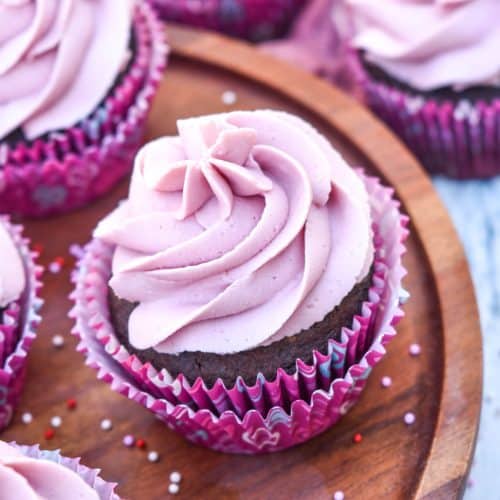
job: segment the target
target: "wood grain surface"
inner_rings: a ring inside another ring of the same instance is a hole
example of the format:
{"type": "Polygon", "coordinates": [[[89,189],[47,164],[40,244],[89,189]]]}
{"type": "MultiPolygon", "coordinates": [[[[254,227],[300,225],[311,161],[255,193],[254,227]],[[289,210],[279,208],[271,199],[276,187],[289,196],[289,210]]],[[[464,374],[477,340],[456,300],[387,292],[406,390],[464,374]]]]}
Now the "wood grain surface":
{"type": "Polygon", "coordinates": [[[176,469],[184,475],[178,498],[251,499],[332,498],[334,491],[343,490],[346,499],[456,498],[462,493],[475,442],[481,398],[482,359],[480,333],[474,296],[464,254],[448,217],[431,184],[415,160],[384,126],[363,108],[331,86],[256,51],[252,47],[212,34],[167,26],[174,54],[150,116],[148,137],[175,133],[176,118],[235,109],[270,108],[287,110],[304,117],[326,134],[353,165],[361,165],[393,185],[413,223],[404,261],[410,273],[404,282],[412,295],[396,339],[390,344],[388,355],[374,371],[359,404],[334,428],[304,445],[274,455],[254,457],[228,456],[193,446],[169,430],[142,407],[114,393],[105,383],[99,381],[75,349],[76,341],[68,335],[73,323],[67,318],[72,260],[68,255],[69,244],[87,242],[97,221],[126,194],[127,180],[106,197],[78,212],[46,220],[24,221],[27,234],[34,242],[44,244],[42,263],[47,264],[60,255],[68,259],[61,274],[45,273],[43,321],[31,354],[26,387],[13,423],[0,438],[25,443],[40,442],[44,448],[59,448],[69,456],[82,456],[86,465],[102,468],[105,479],[119,482],[118,493],[133,500],[168,498],[169,473],[176,469]],[[148,463],[145,451],[125,448],[120,441],[127,433],[146,439],[149,450],[158,450],[162,459],[157,463],[148,463]],[[62,417],[63,423],[52,440],[44,440],[44,431],[55,414],[62,417]],[[237,102],[229,107],[220,98],[227,89],[236,92],[237,102]],[[50,342],[56,333],[65,336],[65,346],[57,351],[50,342]],[[409,357],[408,346],[417,341],[423,349],[419,357],[409,357]],[[409,410],[417,415],[415,425],[406,426],[402,418],[409,410]],[[110,417],[114,427],[108,432],[100,431],[100,420],[110,417]],[[71,412],[66,409],[65,399],[76,397],[79,407],[71,412]],[[29,425],[21,424],[21,414],[30,410],[35,420],[29,425]],[[385,374],[393,378],[392,387],[382,389],[380,380],[385,374]],[[355,432],[363,435],[360,444],[352,443],[355,432]]]}

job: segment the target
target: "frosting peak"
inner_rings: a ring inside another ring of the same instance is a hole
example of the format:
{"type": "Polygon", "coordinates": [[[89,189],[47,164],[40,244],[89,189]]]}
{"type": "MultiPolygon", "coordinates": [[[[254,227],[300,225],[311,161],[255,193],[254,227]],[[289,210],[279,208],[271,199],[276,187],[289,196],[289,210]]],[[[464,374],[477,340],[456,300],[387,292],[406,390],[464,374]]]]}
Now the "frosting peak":
{"type": "Polygon", "coordinates": [[[237,112],[178,121],[179,136],[162,138],[146,145],[137,156],[128,199],[96,228],[95,236],[116,246],[110,285],[119,297],[139,303],[129,319],[130,342],[138,348],[154,348],[160,352],[205,351],[223,353],[242,351],[294,334],[320,320],[338,304],[357,282],[365,277],[372,258],[370,223],[367,195],[360,180],[322,136],[300,119],[284,113],[263,110],[252,112],[237,112]]]}
{"type": "Polygon", "coordinates": [[[13,242],[11,237],[0,220],[0,259],[2,263],[0,267],[0,308],[6,307],[10,303],[18,299],[21,295],[25,287],[26,278],[21,257],[13,242]]]}

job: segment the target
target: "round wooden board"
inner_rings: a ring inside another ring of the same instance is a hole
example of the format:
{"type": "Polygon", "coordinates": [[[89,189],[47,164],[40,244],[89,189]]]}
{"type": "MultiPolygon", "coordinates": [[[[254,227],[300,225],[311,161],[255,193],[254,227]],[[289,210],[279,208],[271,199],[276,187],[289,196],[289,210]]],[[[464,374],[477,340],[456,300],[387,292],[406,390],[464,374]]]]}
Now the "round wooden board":
{"type": "MultiPolygon", "coordinates": [[[[255,499],[330,498],[336,490],[344,490],[347,499],[370,498],[453,498],[461,494],[475,444],[481,397],[482,350],[476,306],[465,257],[449,219],[430,182],[412,156],[369,112],[329,85],[262,54],[251,47],[216,35],[168,26],[174,54],[150,117],[149,138],[174,133],[176,118],[242,108],[247,109],[268,107],[287,110],[302,116],[325,133],[353,165],[361,165],[378,174],[394,187],[412,221],[405,264],[410,272],[404,283],[412,294],[397,337],[389,347],[389,353],[373,373],[359,404],[334,428],[303,446],[273,455],[253,457],[223,455],[191,445],[165,427],[143,408],[116,394],[83,364],[83,357],[75,352],[76,341],[68,335],[73,323],[68,319],[71,263],[59,274],[45,273],[43,321],[30,358],[29,371],[24,394],[12,425],[0,438],[26,443],[41,442],[44,448],[60,448],[69,456],[82,455],[86,465],[102,468],[104,477],[119,482],[118,493],[129,499],[158,499],[167,497],[169,471],[176,469],[184,474],[179,498],[255,499]],[[161,454],[160,463],[148,463],[145,451],[125,449],[120,440],[127,432],[147,440],[148,446],[161,454]],[[53,415],[60,415],[64,421],[52,441],[44,441],[43,433],[53,415]],[[236,91],[237,101],[233,106],[224,105],[220,97],[225,90],[236,91]],[[50,343],[54,334],[64,334],[67,343],[58,351],[50,343]],[[415,341],[422,346],[422,355],[413,358],[408,355],[408,346],[415,341]],[[107,417],[113,420],[113,429],[107,433],[100,430],[100,420],[107,417]],[[406,427],[402,418],[407,411],[415,412],[416,424],[406,427]],[[21,414],[27,410],[34,414],[34,422],[27,426],[21,424],[21,414]],[[65,407],[66,398],[76,397],[79,407],[71,413],[65,407]],[[391,388],[382,389],[379,380],[386,374],[394,379],[391,388]],[[353,434],[362,433],[362,443],[353,444],[353,434]]],[[[126,180],[107,197],[73,214],[40,221],[25,221],[27,235],[45,247],[41,261],[46,264],[59,255],[67,255],[70,243],[86,243],[96,222],[126,194],[126,180]]]]}

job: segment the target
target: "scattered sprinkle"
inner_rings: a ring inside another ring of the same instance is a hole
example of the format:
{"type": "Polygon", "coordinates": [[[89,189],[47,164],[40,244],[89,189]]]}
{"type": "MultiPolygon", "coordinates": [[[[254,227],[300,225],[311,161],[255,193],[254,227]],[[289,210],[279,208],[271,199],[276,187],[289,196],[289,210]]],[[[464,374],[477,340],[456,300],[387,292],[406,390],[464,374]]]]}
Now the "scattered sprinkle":
{"type": "Polygon", "coordinates": [[[148,461],[154,463],[154,462],[158,462],[160,457],[159,458],[159,453],[155,451],[150,451],[147,456],[148,461]]]}
{"type": "Polygon", "coordinates": [[[135,439],[133,435],[132,435],[129,434],[124,436],[122,441],[125,447],[132,447],[135,443],[135,439]]]}
{"type": "Polygon", "coordinates": [[[64,346],[64,341],[65,343],[64,337],[61,335],[54,335],[52,338],[52,345],[57,348],[60,348],[64,346]]]}
{"type": "Polygon", "coordinates": [[[170,494],[175,495],[179,492],[179,485],[175,483],[171,483],[170,485],[169,483],[168,491],[170,494]]]}
{"type": "Polygon", "coordinates": [[[177,471],[172,471],[169,477],[171,483],[175,483],[177,484],[181,482],[182,478],[182,477],[181,473],[177,471]]]}
{"type": "Polygon", "coordinates": [[[31,423],[33,420],[33,416],[31,413],[27,412],[26,412],[22,414],[22,422],[27,425],[31,423]]]}
{"type": "Polygon", "coordinates": [[[77,405],[77,403],[76,399],[72,398],[71,398],[66,401],[66,405],[69,410],[72,410],[76,409],[77,405]]]}
{"type": "Polygon", "coordinates": [[[47,440],[51,440],[55,435],[55,430],[52,428],[47,428],[44,433],[44,438],[47,440]]]}
{"type": "Polygon", "coordinates": [[[52,427],[57,428],[61,426],[62,422],[62,418],[59,416],[54,416],[53,418],[52,416],[50,423],[52,427]]]}
{"type": "Polygon", "coordinates": [[[404,421],[406,425],[411,425],[415,423],[416,418],[414,413],[412,412],[407,412],[404,416],[404,421]]]}
{"type": "Polygon", "coordinates": [[[65,262],[65,258],[61,256],[59,256],[55,258],[53,262],[59,265],[60,265],[61,269],[64,266],[65,262]]]}
{"type": "Polygon", "coordinates": [[[229,106],[235,104],[237,100],[237,96],[235,92],[230,90],[228,90],[222,93],[221,99],[224,104],[229,106]]]}
{"type": "Polygon", "coordinates": [[[358,444],[363,440],[363,437],[361,433],[355,433],[352,439],[353,443],[358,444]]]}
{"type": "Polygon", "coordinates": [[[335,500],[344,500],[345,496],[343,491],[339,490],[334,493],[333,498],[335,500]]]}
{"type": "Polygon", "coordinates": [[[110,419],[103,419],[100,424],[101,429],[104,431],[108,431],[112,429],[112,423],[110,419]]]}
{"type": "Polygon", "coordinates": [[[383,376],[381,380],[381,386],[385,388],[387,388],[391,386],[392,384],[392,378],[389,376],[383,376]]]}
{"type": "Polygon", "coordinates": [[[48,266],[48,270],[53,274],[57,274],[61,271],[62,267],[58,262],[54,261],[52,261],[48,266]]]}
{"type": "Polygon", "coordinates": [[[418,343],[414,343],[410,345],[409,350],[409,354],[412,356],[418,356],[421,352],[421,348],[419,344],[418,343]]]}
{"type": "Polygon", "coordinates": [[[35,252],[39,255],[43,254],[44,248],[43,244],[39,243],[34,243],[32,247],[35,252]]]}
{"type": "Polygon", "coordinates": [[[136,447],[142,449],[146,448],[146,443],[144,439],[137,439],[136,442],[136,447]]]}

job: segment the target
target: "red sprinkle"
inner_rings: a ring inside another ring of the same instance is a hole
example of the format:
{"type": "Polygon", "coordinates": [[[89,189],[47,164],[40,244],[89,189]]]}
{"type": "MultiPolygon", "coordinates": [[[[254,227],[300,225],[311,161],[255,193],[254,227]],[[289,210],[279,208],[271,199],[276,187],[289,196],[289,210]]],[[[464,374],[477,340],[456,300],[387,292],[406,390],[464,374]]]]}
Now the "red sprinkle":
{"type": "Polygon", "coordinates": [[[361,433],[356,433],[353,437],[352,439],[353,443],[358,444],[362,441],[363,437],[361,433]]]}
{"type": "Polygon", "coordinates": [[[71,398],[67,400],[66,405],[69,410],[73,410],[77,407],[77,403],[76,399],[72,398],[71,398]]]}
{"type": "Polygon", "coordinates": [[[55,435],[55,430],[52,428],[47,428],[44,433],[44,438],[47,440],[51,440],[55,435]]]}
{"type": "Polygon", "coordinates": [[[42,254],[44,250],[44,246],[40,243],[34,243],[32,247],[34,251],[38,253],[40,255],[42,254]]]}
{"type": "Polygon", "coordinates": [[[146,448],[146,441],[143,439],[137,439],[136,442],[136,447],[142,449],[146,448]]]}
{"type": "Polygon", "coordinates": [[[57,257],[53,260],[62,267],[64,266],[65,262],[65,261],[64,257],[60,256],[57,257]]]}

